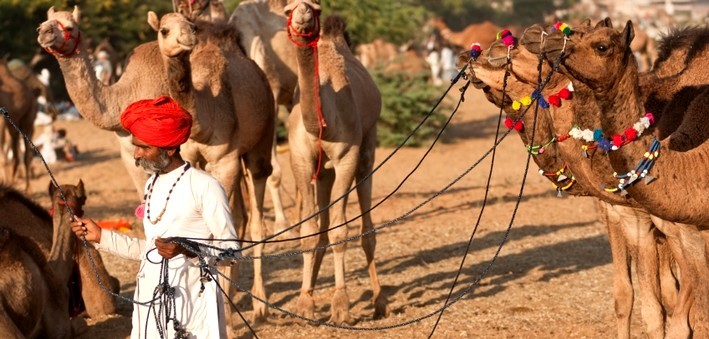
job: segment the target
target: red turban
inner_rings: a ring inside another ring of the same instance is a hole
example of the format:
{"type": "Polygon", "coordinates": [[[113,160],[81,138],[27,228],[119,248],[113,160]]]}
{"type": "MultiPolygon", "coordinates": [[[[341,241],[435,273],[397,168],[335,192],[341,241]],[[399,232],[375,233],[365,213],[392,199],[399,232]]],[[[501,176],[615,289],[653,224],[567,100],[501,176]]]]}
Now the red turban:
{"type": "Polygon", "coordinates": [[[137,101],[129,105],[122,114],[120,120],[122,127],[139,139],[152,146],[163,148],[175,148],[184,143],[188,140],[190,134],[192,123],[192,118],[190,114],[182,108],[171,98],[166,96],[162,96],[155,99],[150,99],[137,101]]]}

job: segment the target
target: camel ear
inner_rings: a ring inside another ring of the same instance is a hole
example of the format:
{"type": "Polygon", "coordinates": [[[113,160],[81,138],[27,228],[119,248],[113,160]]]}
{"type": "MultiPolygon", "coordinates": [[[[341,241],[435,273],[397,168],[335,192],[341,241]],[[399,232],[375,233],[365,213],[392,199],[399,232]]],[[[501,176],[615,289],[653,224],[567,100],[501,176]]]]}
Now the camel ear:
{"type": "Polygon", "coordinates": [[[591,27],[592,22],[590,18],[587,18],[583,20],[580,25],[582,27],[591,27]]]}
{"type": "Polygon", "coordinates": [[[78,5],[75,5],[74,8],[72,15],[74,22],[78,23],[80,18],[80,11],[78,5]]]}
{"type": "Polygon", "coordinates": [[[631,20],[628,20],[624,29],[622,33],[621,32],[621,37],[623,45],[624,46],[629,49],[629,47],[634,37],[634,31],[633,24],[631,20]]]}
{"type": "Polygon", "coordinates": [[[612,28],[613,26],[611,19],[608,17],[606,17],[606,18],[600,21],[596,24],[595,28],[603,27],[612,28]]]}
{"type": "Polygon", "coordinates": [[[50,199],[53,200],[54,194],[56,190],[56,187],[55,187],[53,182],[50,180],[49,182],[48,191],[50,199]]]}
{"type": "Polygon", "coordinates": [[[77,189],[79,193],[79,196],[84,197],[85,197],[85,193],[84,184],[82,180],[80,178],[79,181],[77,185],[77,189]]]}
{"type": "Polygon", "coordinates": [[[154,31],[159,31],[159,21],[156,13],[152,11],[149,11],[148,14],[148,19],[147,21],[154,31]]]}
{"type": "Polygon", "coordinates": [[[49,8],[47,12],[47,16],[49,17],[55,13],[55,11],[54,6],[53,6],[49,8]]]}

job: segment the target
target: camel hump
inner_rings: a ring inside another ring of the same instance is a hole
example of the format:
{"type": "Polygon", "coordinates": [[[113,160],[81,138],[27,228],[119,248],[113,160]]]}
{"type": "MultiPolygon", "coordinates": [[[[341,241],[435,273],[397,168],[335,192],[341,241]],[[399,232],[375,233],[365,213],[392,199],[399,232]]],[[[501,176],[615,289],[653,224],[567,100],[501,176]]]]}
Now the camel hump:
{"type": "Polygon", "coordinates": [[[333,37],[338,36],[345,35],[346,31],[346,27],[347,25],[346,20],[342,17],[338,15],[331,15],[327,17],[323,26],[323,36],[333,37]]]}

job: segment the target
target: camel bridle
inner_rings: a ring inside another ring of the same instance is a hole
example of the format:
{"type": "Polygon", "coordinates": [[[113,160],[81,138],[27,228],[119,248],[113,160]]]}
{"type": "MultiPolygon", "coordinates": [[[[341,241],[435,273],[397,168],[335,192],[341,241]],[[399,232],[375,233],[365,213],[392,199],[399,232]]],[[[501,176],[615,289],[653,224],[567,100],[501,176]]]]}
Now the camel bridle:
{"type": "Polygon", "coordinates": [[[53,21],[62,33],[63,37],[62,45],[57,48],[45,47],[45,50],[49,53],[58,57],[66,57],[70,56],[74,54],[78,54],[78,49],[80,45],[81,39],[81,32],[77,29],[77,35],[73,36],[71,32],[67,30],[65,26],[58,20],[53,20],[53,21]],[[64,52],[64,49],[69,41],[75,41],[73,48],[67,52],[64,52]]]}

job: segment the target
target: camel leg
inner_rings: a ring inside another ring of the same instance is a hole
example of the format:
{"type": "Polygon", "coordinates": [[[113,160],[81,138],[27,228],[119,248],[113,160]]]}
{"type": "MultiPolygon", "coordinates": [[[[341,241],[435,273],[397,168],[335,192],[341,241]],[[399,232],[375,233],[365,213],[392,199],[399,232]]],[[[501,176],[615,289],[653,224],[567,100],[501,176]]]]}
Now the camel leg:
{"type": "Polygon", "coordinates": [[[680,226],[682,231],[680,236],[685,254],[690,257],[690,269],[693,286],[695,292],[693,301],[690,307],[689,323],[693,333],[693,338],[709,338],[709,284],[707,279],[709,279],[709,262],[707,258],[706,245],[702,232],[695,225],[675,224],[680,226]]]}
{"type": "MultiPolygon", "coordinates": [[[[274,143],[271,149],[271,160],[272,172],[267,181],[267,185],[273,204],[275,219],[273,232],[277,233],[290,226],[290,223],[285,214],[280,192],[282,173],[282,168],[277,158],[276,147],[276,136],[274,132],[274,143]]],[[[297,237],[297,233],[294,230],[290,230],[278,238],[293,238],[297,237]]]]}
{"type": "MultiPolygon", "coordinates": [[[[296,180],[297,191],[300,192],[302,202],[300,216],[307,217],[316,212],[314,187],[310,182],[313,171],[311,167],[306,165],[311,163],[307,155],[302,159],[303,155],[297,153],[297,149],[291,148],[291,161],[293,173],[296,180]]],[[[303,261],[302,282],[300,294],[297,303],[297,308],[295,312],[299,315],[310,319],[314,319],[315,306],[313,295],[316,274],[316,256],[313,251],[303,252],[303,261]]],[[[303,222],[300,228],[300,234],[303,236],[314,234],[318,232],[318,219],[322,218],[322,214],[303,222]]],[[[320,235],[301,239],[301,248],[305,250],[314,248],[325,244],[325,235],[320,235]]]]}
{"type": "Polygon", "coordinates": [[[659,264],[659,274],[661,290],[662,302],[667,317],[669,318],[674,312],[678,297],[678,280],[673,270],[674,260],[670,251],[669,245],[667,240],[661,232],[657,231],[656,234],[657,248],[659,264]]]}
{"type": "Polygon", "coordinates": [[[690,267],[685,257],[686,253],[682,243],[681,236],[682,231],[678,224],[672,223],[651,215],[651,218],[656,227],[666,236],[668,246],[679,268],[680,273],[679,286],[679,292],[676,305],[672,313],[667,319],[666,337],[674,339],[689,338],[691,334],[689,323],[689,313],[694,295],[693,283],[691,277],[690,267]]]}
{"type": "Polygon", "coordinates": [[[597,199],[597,204],[600,220],[606,224],[611,251],[613,268],[613,277],[614,283],[613,288],[614,304],[617,326],[617,339],[628,339],[630,336],[630,319],[632,311],[634,296],[631,278],[630,276],[631,260],[623,233],[620,214],[609,204],[597,199]]]}
{"type": "Polygon", "coordinates": [[[646,333],[649,338],[664,338],[664,313],[661,305],[657,249],[655,237],[655,230],[649,216],[645,211],[622,206],[613,206],[620,214],[626,241],[636,254],[636,267],[638,291],[641,302],[641,314],[646,327],[646,333]]]}
{"type": "MultiPolygon", "coordinates": [[[[246,154],[244,158],[246,166],[246,183],[248,188],[250,205],[249,224],[251,240],[256,241],[261,241],[265,236],[265,225],[263,215],[263,211],[265,191],[271,169],[270,167],[273,162],[267,163],[268,159],[262,159],[256,151],[255,153],[246,154]]],[[[253,295],[263,300],[267,300],[262,269],[262,260],[256,259],[254,262],[254,272],[252,292],[253,295]]],[[[268,315],[268,308],[265,304],[254,299],[253,304],[254,311],[253,322],[263,321],[268,315]]],[[[263,255],[264,243],[254,246],[254,256],[259,257],[263,255]]]]}
{"type": "MultiPolygon", "coordinates": [[[[388,316],[390,312],[386,295],[383,294],[377,273],[374,253],[376,248],[376,233],[371,233],[361,238],[361,245],[364,251],[367,262],[367,266],[373,293],[373,303],[375,307],[374,317],[375,319],[388,316]]],[[[358,197],[362,219],[361,234],[373,230],[373,225],[371,215],[368,211],[371,209],[372,201],[372,194],[373,178],[370,178],[360,184],[357,188],[358,197]]],[[[365,141],[366,145],[361,148],[359,163],[355,176],[356,182],[360,182],[372,171],[374,162],[374,152],[376,145],[376,136],[372,132],[365,141]]]]}

